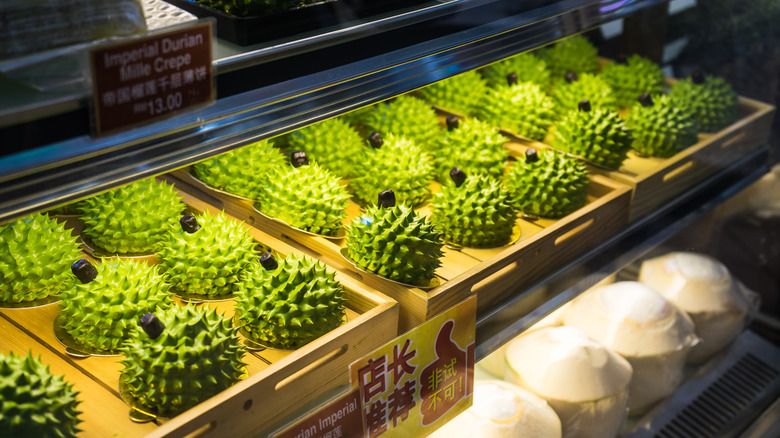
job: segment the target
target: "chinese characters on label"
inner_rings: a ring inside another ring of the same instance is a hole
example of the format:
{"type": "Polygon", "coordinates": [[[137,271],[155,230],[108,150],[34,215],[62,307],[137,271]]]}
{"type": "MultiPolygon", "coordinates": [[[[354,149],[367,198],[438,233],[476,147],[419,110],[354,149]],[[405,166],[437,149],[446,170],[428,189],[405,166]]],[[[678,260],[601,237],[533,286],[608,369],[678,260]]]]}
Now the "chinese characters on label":
{"type": "Polygon", "coordinates": [[[429,433],[470,406],[473,383],[474,349],[475,299],[470,299],[382,347],[374,353],[352,364],[353,388],[359,389],[365,423],[366,436],[370,438],[397,436],[418,436],[424,433],[429,433]]]}
{"type": "Polygon", "coordinates": [[[91,54],[94,88],[95,129],[98,134],[106,133],[171,114],[177,111],[210,102],[214,97],[211,61],[211,22],[201,22],[189,27],[105,47],[93,49],[91,54]]]}

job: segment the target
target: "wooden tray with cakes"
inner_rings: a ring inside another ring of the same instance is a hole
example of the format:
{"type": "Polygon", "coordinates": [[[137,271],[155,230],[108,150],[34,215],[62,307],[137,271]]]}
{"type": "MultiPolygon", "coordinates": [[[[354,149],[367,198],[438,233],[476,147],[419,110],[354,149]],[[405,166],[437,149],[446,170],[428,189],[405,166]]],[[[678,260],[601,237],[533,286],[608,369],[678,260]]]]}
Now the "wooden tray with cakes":
{"type": "MultiPolygon", "coordinates": [[[[84,436],[156,437],[169,436],[242,436],[255,435],[274,427],[292,412],[302,407],[301,400],[312,400],[349,383],[348,369],[351,362],[393,339],[397,334],[399,307],[396,302],[340,272],[324,267],[343,286],[345,315],[340,325],[296,349],[284,350],[256,342],[239,329],[238,336],[247,348],[242,360],[247,365],[243,375],[237,383],[175,416],[155,415],[137,407],[128,396],[120,380],[121,356],[86,354],[68,347],[73,340],[68,340],[58,328],[56,321],[63,310],[55,303],[34,308],[0,308],[0,352],[39,355],[55,374],[63,374],[80,394],[84,436]]],[[[302,256],[300,251],[254,227],[227,216],[227,220],[245,230],[258,245],[275,256],[280,265],[286,255],[302,256]]],[[[176,193],[182,197],[188,213],[218,215],[220,210],[183,186],[176,193]]],[[[208,307],[234,322],[234,303],[230,300],[200,300],[178,293],[198,308],[208,307]]],[[[82,257],[99,266],[102,261],[83,252],[82,257]]],[[[183,306],[182,297],[173,297],[173,308],[183,306]]],[[[146,263],[157,264],[155,260],[144,259],[146,263]]]]}
{"type": "MultiPolygon", "coordinates": [[[[401,307],[399,328],[402,332],[414,327],[473,294],[477,294],[478,311],[486,309],[517,293],[621,230],[628,222],[627,212],[630,199],[630,188],[598,175],[591,176],[586,205],[560,219],[548,219],[527,216],[517,219],[511,240],[508,244],[494,248],[475,248],[444,246],[440,266],[430,287],[416,287],[402,284],[362,270],[345,257],[345,239],[316,236],[290,227],[257,212],[251,201],[206,188],[192,177],[187,169],[181,169],[165,177],[186,191],[198,190],[206,191],[210,203],[260,230],[316,256],[326,259],[329,264],[398,301],[401,307]]],[[[345,225],[362,216],[364,212],[356,203],[349,203],[345,225]]],[[[427,216],[431,214],[430,203],[416,209],[418,213],[427,216]]],[[[434,193],[440,189],[440,183],[432,182],[431,188],[434,193]]]]}

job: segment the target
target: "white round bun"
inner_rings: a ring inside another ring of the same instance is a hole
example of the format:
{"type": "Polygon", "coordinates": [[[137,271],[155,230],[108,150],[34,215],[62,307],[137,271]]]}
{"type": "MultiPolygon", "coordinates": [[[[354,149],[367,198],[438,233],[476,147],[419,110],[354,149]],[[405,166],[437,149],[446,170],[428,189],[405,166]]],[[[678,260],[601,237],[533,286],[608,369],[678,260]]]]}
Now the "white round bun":
{"type": "Polygon", "coordinates": [[[748,308],[747,301],[738,282],[733,279],[725,266],[715,259],[706,255],[687,252],[676,252],[642,262],[639,277],[640,281],[656,289],[667,299],[689,315],[693,321],[696,328],[696,333],[702,341],[689,352],[688,360],[697,363],[704,362],[731,342],[744,326],[748,308]]]}
{"type": "Polygon", "coordinates": [[[610,349],[591,339],[582,331],[573,327],[556,327],[543,329],[520,337],[510,342],[506,349],[507,371],[506,380],[511,381],[545,399],[558,415],[562,424],[563,436],[567,438],[615,436],[627,415],[628,389],[633,370],[627,361],[610,349]]]}
{"type": "Polygon", "coordinates": [[[513,438],[520,437],[561,438],[561,423],[553,409],[543,400],[531,393],[510,383],[496,380],[475,381],[473,405],[429,436],[440,438],[513,438]]]}

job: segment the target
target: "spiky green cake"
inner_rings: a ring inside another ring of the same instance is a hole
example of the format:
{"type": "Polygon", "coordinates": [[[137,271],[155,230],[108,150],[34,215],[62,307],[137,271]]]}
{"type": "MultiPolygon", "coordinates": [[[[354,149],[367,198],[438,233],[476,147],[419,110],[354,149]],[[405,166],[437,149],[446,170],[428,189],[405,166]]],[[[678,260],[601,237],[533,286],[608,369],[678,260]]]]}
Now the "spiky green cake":
{"type": "Polygon", "coordinates": [[[535,55],[531,53],[523,53],[483,67],[480,71],[490,87],[500,87],[508,84],[507,79],[508,75],[514,73],[518,83],[527,82],[531,82],[539,86],[542,91],[546,91],[551,85],[552,81],[550,72],[547,68],[546,62],[535,55]]]}
{"type": "Polygon", "coordinates": [[[379,132],[383,137],[393,135],[406,137],[422,148],[428,149],[440,131],[439,122],[435,112],[426,102],[408,95],[402,95],[389,102],[384,102],[375,106],[373,110],[360,117],[360,121],[364,125],[366,134],[375,131],[379,132]]]}
{"type": "Polygon", "coordinates": [[[271,14],[294,9],[307,4],[315,3],[315,0],[196,0],[197,3],[202,4],[215,9],[224,11],[231,15],[242,17],[252,17],[271,14]]]}
{"type": "Polygon", "coordinates": [[[715,132],[728,126],[737,119],[738,111],[738,95],[723,78],[712,76],[704,76],[697,72],[694,76],[678,81],[672,88],[669,94],[674,101],[693,115],[699,125],[699,129],[703,132],[715,132]]]}
{"type": "Polygon", "coordinates": [[[515,200],[518,210],[531,215],[550,218],[559,218],[567,215],[582,207],[586,203],[589,180],[587,169],[583,162],[552,150],[542,150],[535,153],[527,154],[526,159],[516,161],[507,178],[507,185],[515,200]]]}
{"type": "Polygon", "coordinates": [[[254,254],[254,241],[243,226],[239,222],[228,219],[222,211],[215,216],[206,211],[195,217],[199,228],[192,233],[181,228],[171,233],[168,241],[159,254],[163,271],[172,287],[180,292],[215,297],[233,293],[239,280],[241,271],[249,264],[254,254]]]}
{"type": "Polygon", "coordinates": [[[97,248],[116,254],[152,254],[159,251],[168,235],[177,228],[177,221],[185,207],[181,199],[171,185],[150,178],[130,184],[96,196],[86,199],[81,210],[81,218],[85,225],[82,235],[89,239],[97,248]]]}
{"type": "Polygon", "coordinates": [[[403,202],[413,206],[423,203],[430,195],[430,183],[433,178],[433,164],[430,155],[412,141],[404,137],[389,135],[384,138],[383,145],[378,149],[371,149],[366,152],[364,162],[350,182],[349,186],[355,197],[362,205],[369,205],[375,203],[378,193],[389,188],[395,192],[399,203],[403,202]]]}
{"type": "Polygon", "coordinates": [[[268,140],[263,140],[195,164],[192,168],[193,175],[198,179],[213,188],[251,199],[257,199],[264,188],[264,184],[266,177],[272,170],[285,167],[286,160],[283,154],[268,140]]]}
{"type": "Polygon", "coordinates": [[[663,93],[664,76],[660,67],[650,60],[639,55],[632,55],[626,59],[626,63],[610,63],[603,68],[600,75],[606,84],[610,86],[613,92],[617,106],[624,108],[632,107],[643,93],[654,95],[663,93]]]}
{"type": "Polygon", "coordinates": [[[469,71],[435,83],[419,90],[421,97],[431,104],[448,110],[467,115],[473,114],[488,88],[487,83],[477,71],[469,71]]]}
{"type": "Polygon", "coordinates": [[[290,255],[281,261],[276,268],[266,270],[260,263],[255,263],[245,271],[236,305],[239,323],[249,335],[251,339],[266,346],[289,350],[301,347],[341,325],[346,319],[344,291],[343,287],[335,278],[335,273],[328,271],[323,263],[305,256],[297,257],[290,255]]]}
{"type": "Polygon", "coordinates": [[[590,100],[592,108],[613,110],[617,107],[615,96],[612,89],[601,77],[591,74],[586,73],[572,76],[569,76],[567,80],[559,82],[553,90],[552,97],[555,104],[556,114],[558,118],[563,118],[569,111],[576,110],[579,102],[585,99],[590,100]]]}
{"type": "Polygon", "coordinates": [[[135,402],[163,417],[172,417],[192,407],[238,382],[245,374],[246,364],[242,361],[244,350],[230,319],[217,314],[215,310],[191,305],[173,307],[155,314],[161,325],[157,325],[149,317],[142,320],[150,334],[137,326],[132,329],[129,337],[121,349],[126,358],[120,361],[125,367],[120,372],[120,384],[135,402]]]}
{"type": "Polygon", "coordinates": [[[557,126],[554,138],[554,145],[561,150],[586,159],[594,163],[614,169],[619,168],[631,147],[633,139],[630,131],[626,128],[623,120],[616,112],[602,109],[587,110],[570,111],[557,126]]]}
{"type": "Polygon", "coordinates": [[[382,207],[370,206],[361,217],[354,220],[348,228],[346,243],[349,257],[362,269],[390,279],[408,284],[425,286],[429,284],[434,277],[434,272],[441,264],[443,242],[439,231],[422,216],[418,215],[411,207],[405,204],[382,207]]]}
{"type": "Polygon", "coordinates": [[[442,190],[434,196],[431,222],[444,234],[444,240],[458,245],[470,247],[493,247],[509,243],[517,216],[514,207],[514,201],[510,192],[502,186],[501,181],[491,177],[479,174],[466,177],[463,183],[453,182],[443,185],[442,190]]]}
{"type": "Polygon", "coordinates": [[[661,95],[651,98],[644,94],[642,103],[634,106],[626,117],[625,122],[626,126],[631,132],[633,136],[632,148],[639,155],[665,158],[673,155],[697,142],[698,125],[690,113],[678,105],[668,95],[661,95]]]}
{"type": "Polygon", "coordinates": [[[543,140],[549,127],[552,125],[554,116],[554,103],[536,84],[526,82],[490,89],[486,94],[475,114],[477,118],[498,127],[507,129],[516,134],[538,141],[543,140]]]}
{"type": "Polygon", "coordinates": [[[18,303],[42,299],[66,289],[73,283],[74,279],[69,266],[79,259],[79,247],[70,231],[65,229],[63,224],[42,214],[34,214],[0,226],[0,302],[18,303]]]}
{"type": "Polygon", "coordinates": [[[598,69],[598,53],[596,48],[583,36],[577,35],[560,40],[554,46],[542,49],[538,52],[539,57],[547,63],[547,67],[550,71],[553,78],[557,80],[563,79],[567,72],[572,71],[578,74],[585,73],[595,73],[598,69]]]}
{"type": "Polygon", "coordinates": [[[79,344],[101,353],[117,354],[122,343],[142,315],[155,312],[170,307],[169,286],[162,275],[158,273],[156,267],[127,260],[109,259],[98,265],[98,276],[92,281],[86,284],[78,284],[62,294],[63,300],[60,304],[64,330],[79,344]]]}
{"type": "Polygon", "coordinates": [[[343,227],[343,222],[346,217],[346,210],[350,196],[345,187],[340,182],[340,178],[323,169],[315,163],[298,167],[290,167],[270,175],[266,182],[266,187],[259,198],[256,206],[263,214],[283,221],[294,227],[317,234],[334,235],[343,227]]]}
{"type": "Polygon", "coordinates": [[[477,174],[486,174],[496,179],[503,177],[509,153],[507,149],[503,147],[505,140],[498,132],[495,126],[477,119],[467,119],[459,122],[459,127],[443,132],[436,141],[433,152],[435,177],[441,182],[448,182],[450,169],[457,166],[470,175],[477,174]]]}
{"type": "Polygon", "coordinates": [[[80,422],[78,406],[80,402],[77,398],[79,393],[59,375],[52,375],[48,365],[44,365],[39,358],[34,358],[30,352],[23,356],[18,356],[12,352],[6,355],[0,352],[0,435],[7,437],[66,438],[76,437],[80,430],[78,426],[80,422]]]}
{"type": "Polygon", "coordinates": [[[312,160],[331,173],[340,177],[349,177],[353,174],[355,166],[362,162],[362,157],[365,152],[364,141],[356,130],[341,118],[332,118],[295,131],[285,136],[286,146],[291,149],[305,151],[312,160]]]}

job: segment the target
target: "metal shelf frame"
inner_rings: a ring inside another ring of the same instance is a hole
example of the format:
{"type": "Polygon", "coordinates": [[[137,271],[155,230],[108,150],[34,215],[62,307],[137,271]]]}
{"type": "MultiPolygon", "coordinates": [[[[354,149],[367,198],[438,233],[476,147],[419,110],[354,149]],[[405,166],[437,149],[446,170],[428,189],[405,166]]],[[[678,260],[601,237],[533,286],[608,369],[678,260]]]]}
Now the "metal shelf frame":
{"type": "Polygon", "coordinates": [[[404,93],[451,76],[604,24],[662,2],[658,0],[564,0],[549,2],[533,10],[496,18],[501,11],[510,10],[513,2],[506,0],[461,0],[388,19],[386,23],[372,30],[370,26],[328,34],[305,42],[295,42],[272,49],[261,49],[217,62],[218,69],[227,75],[262,66],[266,59],[285,56],[287,60],[304,63],[310,49],[319,45],[338,48],[339,41],[360,41],[366,31],[380,36],[399,26],[432,25],[454,29],[452,33],[318,72],[221,98],[211,106],[118,134],[97,138],[85,135],[0,157],[0,222],[73,201],[141,179],[176,169],[259,140],[272,137],[303,126],[404,93]],[[475,14],[476,8],[494,7],[494,14],[475,14]]]}

